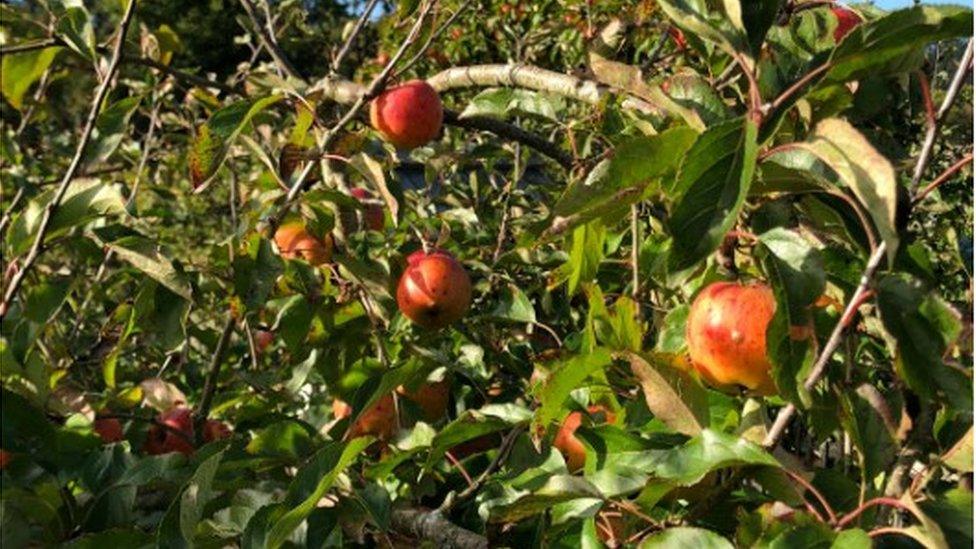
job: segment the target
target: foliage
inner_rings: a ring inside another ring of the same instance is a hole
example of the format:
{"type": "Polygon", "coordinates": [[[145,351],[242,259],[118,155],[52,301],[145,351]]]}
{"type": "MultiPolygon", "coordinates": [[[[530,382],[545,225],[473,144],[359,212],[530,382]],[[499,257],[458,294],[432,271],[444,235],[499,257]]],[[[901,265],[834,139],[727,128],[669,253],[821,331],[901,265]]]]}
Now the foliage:
{"type": "Polygon", "coordinates": [[[971,153],[973,88],[967,84],[938,124],[933,152],[920,181],[911,181],[933,114],[946,96],[972,33],[972,12],[966,8],[919,6],[893,13],[855,5],[864,21],[836,42],[837,18],[824,3],[787,0],[383,1],[357,33],[356,18],[370,2],[279,1],[140,2],[126,34],[120,71],[98,113],[78,172],[48,223],[43,220],[76,149],[95,89],[103,80],[127,3],[56,0],[0,4],[2,240],[4,288],[26,267],[24,283],[0,313],[0,377],[2,381],[0,535],[5,546],[282,546],[407,545],[596,547],[867,546],[905,542],[942,547],[972,545],[972,181],[970,161],[913,203],[912,196],[971,153]],[[688,361],[684,334],[689,305],[701,288],[724,279],[770,284],[778,308],[765,336],[776,396],[707,385],[688,361]],[[429,79],[447,108],[442,136],[412,151],[396,151],[359,115],[332,129],[405,42],[393,80],[429,79]],[[398,310],[397,282],[412,251],[437,247],[457,257],[471,278],[473,299],[466,317],[443,330],[421,330],[398,310]],[[273,237],[277,224],[302,220],[313,238],[336,240],[331,262],[318,266],[282,254],[273,237]],[[572,436],[586,455],[584,468],[573,472],[554,438],[573,411],[582,419],[572,436]],[[185,438],[196,451],[153,454],[154,429],[185,438]],[[393,434],[363,428],[393,394],[393,434]],[[125,440],[103,444],[94,418],[121,420],[125,440]],[[160,413],[185,406],[194,410],[194,428],[166,426],[160,413]],[[270,28],[297,74],[290,75],[258,35],[270,28]],[[445,409],[429,410],[422,389],[448,386],[445,409]],[[231,437],[210,436],[208,417],[233,428],[231,437]],[[867,272],[868,293],[845,315],[867,272]],[[869,259],[882,244],[886,250],[876,274],[869,259]],[[370,207],[383,209],[383,225],[369,223],[370,207]],[[794,407],[798,413],[778,428],[773,420],[794,407]],[[23,266],[39,237],[40,260],[23,266]],[[332,67],[346,40],[349,54],[332,67]]]}

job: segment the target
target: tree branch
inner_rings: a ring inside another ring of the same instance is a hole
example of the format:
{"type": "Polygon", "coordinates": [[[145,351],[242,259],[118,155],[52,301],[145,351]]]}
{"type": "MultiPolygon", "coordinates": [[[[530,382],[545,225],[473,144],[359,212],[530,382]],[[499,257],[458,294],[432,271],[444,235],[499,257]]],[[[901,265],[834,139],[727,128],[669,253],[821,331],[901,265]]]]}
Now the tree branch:
{"type": "MultiPolygon", "coordinates": [[[[822,349],[810,373],[804,382],[804,387],[808,390],[812,389],[820,380],[826,370],[826,365],[843,338],[843,333],[853,315],[853,310],[862,303],[863,296],[868,290],[868,285],[886,253],[887,247],[885,242],[881,242],[870,257],[856,289],[852,295],[839,322],[835,326],[827,342],[822,349]]],[[[935,133],[931,128],[937,128],[939,124],[954,102],[960,89],[963,78],[968,71],[973,57],[973,39],[971,39],[936,118],[936,124],[932,125],[926,135],[925,143],[915,166],[911,189],[915,188],[930,159],[935,133]]],[[[764,447],[773,449],[778,443],[796,410],[796,406],[791,403],[781,409],[763,442],[764,447]]]]}
{"type": "MultiPolygon", "coordinates": [[[[516,64],[502,65],[479,65],[450,68],[428,79],[428,83],[440,92],[458,88],[479,87],[518,87],[554,93],[590,104],[599,104],[608,96],[614,94],[609,87],[599,83],[529,65],[516,64]]],[[[657,108],[644,100],[628,95],[622,106],[646,113],[658,112],[657,108]]]]}
{"type": "Polygon", "coordinates": [[[257,33],[259,38],[267,51],[269,52],[277,66],[288,76],[302,81],[301,75],[288,60],[280,48],[275,38],[268,30],[265,26],[261,25],[260,21],[256,12],[256,7],[251,0],[240,0],[241,5],[245,10],[257,33]]]}
{"type": "Polygon", "coordinates": [[[216,348],[212,356],[202,395],[195,416],[195,431],[198,443],[202,442],[203,426],[208,416],[216,389],[217,381],[224,356],[235,326],[235,320],[231,314],[225,324],[216,348]]]}
{"type": "Polygon", "coordinates": [[[501,137],[527,145],[553,160],[567,170],[572,168],[574,163],[572,156],[553,143],[540,136],[527,131],[516,125],[492,118],[479,116],[460,118],[457,112],[444,109],[444,123],[456,127],[490,132],[501,137]]]}
{"type": "Polygon", "coordinates": [[[446,519],[440,511],[436,510],[404,509],[397,509],[392,512],[390,525],[393,529],[420,539],[434,542],[435,546],[450,549],[480,549],[488,547],[488,540],[483,536],[479,535],[455,525],[446,519]]]}
{"type": "Polygon", "coordinates": [[[337,74],[343,60],[350,50],[353,43],[372,13],[373,10],[378,2],[378,0],[370,0],[357,21],[349,36],[336,55],[331,64],[331,70],[332,74],[337,74]]]}
{"type": "Polygon", "coordinates": [[[101,105],[114,83],[114,78],[120,63],[126,34],[132,19],[135,8],[136,0],[130,0],[123,15],[118,29],[113,52],[107,71],[95,94],[82,134],[71,162],[58,188],[43,212],[34,242],[20,269],[13,277],[4,294],[3,300],[0,304],[0,321],[4,318],[22,283],[42,252],[43,243],[52,220],[62,201],[71,182],[81,166],[87,147],[91,139],[101,105]]]}
{"type": "Polygon", "coordinates": [[[0,57],[11,54],[22,53],[62,45],[63,43],[60,38],[53,37],[51,38],[43,39],[38,41],[12,45],[8,46],[0,47],[0,57]]]}

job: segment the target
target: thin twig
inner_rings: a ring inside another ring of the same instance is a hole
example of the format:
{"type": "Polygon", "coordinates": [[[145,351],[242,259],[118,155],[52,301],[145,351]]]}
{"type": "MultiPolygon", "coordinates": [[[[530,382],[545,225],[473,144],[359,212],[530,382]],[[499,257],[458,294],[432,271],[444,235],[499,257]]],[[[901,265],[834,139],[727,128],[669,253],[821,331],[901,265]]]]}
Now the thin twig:
{"type": "Polygon", "coordinates": [[[446,498],[438,510],[443,513],[448,513],[453,506],[460,502],[465,500],[475,494],[480,487],[488,478],[492,474],[504,463],[508,456],[518,437],[524,429],[525,425],[518,425],[509,432],[502,441],[497,454],[490,464],[486,468],[466,489],[453,498],[446,498]]]}
{"type": "Polygon", "coordinates": [[[25,194],[25,186],[19,187],[7,209],[4,212],[0,221],[0,239],[2,239],[5,230],[11,221],[13,213],[16,211],[25,194]]]}
{"type": "Polygon", "coordinates": [[[301,75],[288,60],[280,48],[275,38],[268,30],[265,26],[261,25],[260,21],[256,12],[256,7],[251,0],[240,0],[240,1],[255,29],[265,49],[269,52],[277,66],[288,76],[302,81],[301,75]]]}
{"type": "Polygon", "coordinates": [[[0,47],[0,57],[5,55],[21,53],[62,45],[64,41],[55,37],[49,38],[21,44],[16,44],[8,46],[0,47]]]}
{"type": "Polygon", "coordinates": [[[819,491],[810,483],[800,475],[788,469],[784,468],[784,473],[808,491],[812,493],[816,498],[828,515],[828,519],[831,524],[835,524],[837,520],[836,515],[832,507],[820,491],[819,491]]]}
{"type": "Polygon", "coordinates": [[[397,73],[400,74],[408,70],[420,60],[425,52],[429,49],[433,42],[439,38],[454,22],[472,3],[471,0],[466,0],[435,32],[431,33],[426,41],[423,45],[413,57],[407,61],[398,69],[397,73]]]}
{"type": "Polygon", "coordinates": [[[195,416],[196,437],[202,442],[203,426],[209,414],[216,388],[217,380],[226,350],[234,330],[235,322],[234,315],[230,315],[225,324],[210,362],[208,373],[206,377],[202,394],[195,416]]]}
{"type": "Polygon", "coordinates": [[[50,227],[51,222],[63,199],[73,178],[80,168],[94,129],[100,108],[109,91],[114,85],[114,78],[120,63],[125,37],[134,13],[136,0],[130,0],[123,15],[119,26],[112,56],[105,77],[100,84],[95,94],[82,134],[71,162],[58,188],[43,212],[34,242],[23,262],[20,269],[13,277],[7,288],[0,306],[0,321],[4,318],[10,305],[15,298],[25,278],[41,254],[45,237],[50,227]]]}
{"type": "Polygon", "coordinates": [[[860,505],[855,509],[841,518],[836,524],[836,529],[840,530],[855,520],[867,509],[874,506],[884,505],[897,508],[910,513],[914,514],[911,508],[900,500],[888,497],[878,497],[867,501],[860,505]]]}
{"type": "Polygon", "coordinates": [[[357,21],[349,36],[336,55],[331,64],[331,71],[334,75],[338,72],[342,62],[350,50],[353,43],[369,18],[379,0],[370,0],[357,21]]]}
{"type": "Polygon", "coordinates": [[[773,100],[765,110],[772,111],[777,109],[792,98],[796,94],[814,80],[832,67],[831,62],[827,62],[808,72],[773,100]]]}
{"type": "MultiPolygon", "coordinates": [[[[871,280],[887,251],[886,242],[881,242],[870,257],[857,287],[851,297],[841,319],[849,321],[852,316],[851,310],[860,304],[871,280]]],[[[846,325],[839,321],[821,351],[810,373],[803,384],[808,391],[817,384],[825,372],[827,363],[841,342],[846,325]]],[[[960,63],[946,96],[936,117],[936,124],[932,126],[937,128],[938,124],[952,106],[961,87],[962,80],[969,69],[973,54],[973,39],[970,39],[963,59],[960,63]]],[[[791,403],[781,409],[762,443],[765,448],[774,448],[779,441],[796,411],[796,406],[791,403]]],[[[930,159],[934,138],[928,137],[935,134],[931,130],[927,133],[925,143],[916,163],[911,189],[915,188],[930,159]]]]}
{"type": "Polygon", "coordinates": [[[215,88],[227,94],[236,95],[244,95],[244,91],[242,87],[238,86],[233,86],[217,81],[194,75],[158,62],[152,59],[145,57],[126,57],[122,60],[128,64],[137,64],[158,70],[171,76],[178,80],[200,87],[207,88],[215,88]]]}
{"type": "Polygon", "coordinates": [[[916,194],[913,199],[913,203],[917,203],[921,201],[937,188],[950,179],[961,169],[973,161],[973,152],[971,151],[962,158],[943,172],[943,173],[916,194]]]}

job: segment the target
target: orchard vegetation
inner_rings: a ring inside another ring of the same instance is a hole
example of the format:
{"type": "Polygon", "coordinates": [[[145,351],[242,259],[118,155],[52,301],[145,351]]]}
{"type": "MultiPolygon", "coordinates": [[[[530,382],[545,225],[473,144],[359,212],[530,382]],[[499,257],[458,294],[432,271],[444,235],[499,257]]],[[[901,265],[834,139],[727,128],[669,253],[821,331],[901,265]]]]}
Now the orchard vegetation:
{"type": "Polygon", "coordinates": [[[897,11],[817,0],[20,0],[0,3],[0,146],[2,285],[0,344],[0,540],[4,548],[29,547],[838,547],[971,547],[973,543],[973,179],[973,12],[966,7],[921,5],[897,11]]]}

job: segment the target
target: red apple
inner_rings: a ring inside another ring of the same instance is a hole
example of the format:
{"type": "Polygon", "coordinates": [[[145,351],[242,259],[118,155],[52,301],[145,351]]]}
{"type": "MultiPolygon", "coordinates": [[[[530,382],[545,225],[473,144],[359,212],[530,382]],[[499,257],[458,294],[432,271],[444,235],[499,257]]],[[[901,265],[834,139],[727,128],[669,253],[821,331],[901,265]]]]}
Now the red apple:
{"type": "Polygon", "coordinates": [[[718,282],[710,285],[699,293],[689,311],[686,329],[686,339],[691,360],[697,370],[709,382],[715,385],[741,385],[764,394],[774,394],[775,386],[770,376],[770,363],[766,355],[766,330],[775,312],[776,304],[772,291],[768,286],[758,283],[745,285],[731,282],[718,282]]]}
{"type": "MultiPolygon", "coordinates": [[[[385,224],[384,213],[383,209],[379,204],[371,203],[366,205],[365,211],[363,213],[363,220],[365,225],[369,230],[382,231],[385,224]]],[[[350,194],[361,202],[372,199],[373,195],[367,190],[362,188],[355,188],[350,190],[350,194]]]]}
{"type": "Polygon", "coordinates": [[[256,349],[259,354],[267,348],[274,341],[274,334],[272,331],[259,329],[255,331],[253,336],[254,338],[256,349]]]}
{"type": "Polygon", "coordinates": [[[322,265],[331,259],[333,245],[331,235],[327,235],[321,240],[308,232],[301,223],[293,222],[280,226],[274,235],[274,239],[282,257],[289,259],[303,259],[314,266],[322,265]]]}
{"type": "Polygon", "coordinates": [[[4,449],[0,448],[0,470],[3,470],[7,468],[12,458],[12,454],[4,449]]]}
{"type": "Polygon", "coordinates": [[[93,424],[93,429],[100,437],[104,443],[112,443],[124,440],[123,430],[120,421],[116,418],[96,418],[93,424]]]}
{"type": "Polygon", "coordinates": [[[229,438],[232,434],[230,427],[226,424],[220,421],[212,419],[208,419],[204,424],[203,433],[203,441],[208,442],[229,438]]]}
{"type": "Polygon", "coordinates": [[[432,383],[425,383],[412,391],[403,386],[398,387],[397,393],[409,400],[417,404],[423,412],[423,416],[426,421],[431,422],[438,420],[445,415],[450,395],[451,383],[447,378],[441,381],[432,383]]]}
{"type": "Polygon", "coordinates": [[[472,289],[470,279],[463,267],[450,253],[439,250],[434,250],[428,253],[417,251],[410,255],[407,260],[408,265],[400,279],[397,291],[397,302],[402,313],[413,322],[423,327],[432,329],[443,328],[464,316],[470,306],[472,289]]]}
{"type": "Polygon", "coordinates": [[[189,455],[193,453],[194,447],[192,443],[194,436],[192,413],[188,407],[177,406],[159,415],[158,422],[169,427],[170,430],[159,425],[154,425],[150,428],[144,449],[147,454],[154,455],[177,452],[189,455]],[[178,431],[182,436],[172,430],[178,431]]]}
{"type": "MultiPolygon", "coordinates": [[[[585,465],[586,453],[585,446],[574,434],[582,423],[583,417],[581,412],[575,411],[566,416],[552,443],[564,456],[568,470],[574,472],[580,469],[585,465]]],[[[615,419],[615,414],[599,404],[588,407],[589,414],[596,423],[612,423],[615,419]]]]}
{"type": "Polygon", "coordinates": [[[412,149],[424,145],[437,137],[441,129],[443,118],[443,107],[438,93],[426,81],[414,80],[398,86],[389,88],[372,101],[370,111],[371,125],[388,141],[399,149],[412,149]]]}
{"type": "Polygon", "coordinates": [[[371,435],[383,440],[391,438],[396,431],[397,425],[396,409],[392,394],[387,394],[382,397],[366,410],[350,428],[350,437],[371,435]]]}
{"type": "Polygon", "coordinates": [[[859,14],[854,11],[842,6],[836,5],[830,9],[833,14],[837,19],[837,25],[834,31],[834,36],[835,42],[839,42],[854,28],[863,22],[859,14]]]}

